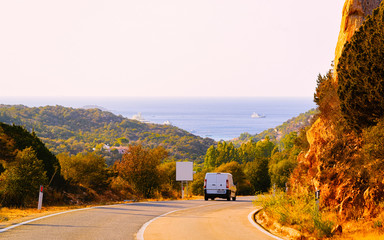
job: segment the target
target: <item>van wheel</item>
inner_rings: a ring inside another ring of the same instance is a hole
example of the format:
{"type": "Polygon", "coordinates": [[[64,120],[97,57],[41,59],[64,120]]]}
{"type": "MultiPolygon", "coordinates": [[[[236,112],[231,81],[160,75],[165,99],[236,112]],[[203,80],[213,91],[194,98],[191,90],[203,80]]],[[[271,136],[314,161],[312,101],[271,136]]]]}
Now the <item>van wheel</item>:
{"type": "Polygon", "coordinates": [[[212,197],[211,200],[214,200],[216,198],[212,197]]]}
{"type": "Polygon", "coordinates": [[[208,197],[206,196],[204,196],[204,200],[207,201],[208,201],[208,197]]]}
{"type": "Polygon", "coordinates": [[[236,196],[234,197],[232,197],[232,201],[236,201],[236,196]]]}
{"type": "Polygon", "coordinates": [[[227,201],[230,201],[231,199],[230,194],[227,198],[227,201]]]}

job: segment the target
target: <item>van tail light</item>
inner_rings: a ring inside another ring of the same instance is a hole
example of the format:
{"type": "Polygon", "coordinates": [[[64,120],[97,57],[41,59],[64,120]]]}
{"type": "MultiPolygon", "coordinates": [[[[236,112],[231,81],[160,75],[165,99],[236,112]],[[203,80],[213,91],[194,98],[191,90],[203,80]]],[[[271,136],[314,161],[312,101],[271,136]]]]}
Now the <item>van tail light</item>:
{"type": "Polygon", "coordinates": [[[207,185],[207,179],[205,179],[204,182],[204,189],[206,189],[207,185]]]}
{"type": "Polygon", "coordinates": [[[229,189],[229,182],[227,178],[226,183],[226,188],[229,189]]]}

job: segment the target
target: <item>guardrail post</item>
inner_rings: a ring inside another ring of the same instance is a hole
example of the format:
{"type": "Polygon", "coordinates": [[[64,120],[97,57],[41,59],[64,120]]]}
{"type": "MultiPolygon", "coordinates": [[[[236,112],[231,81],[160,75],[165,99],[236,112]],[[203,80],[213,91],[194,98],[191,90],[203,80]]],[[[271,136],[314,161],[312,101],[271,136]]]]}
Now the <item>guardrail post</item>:
{"type": "Polygon", "coordinates": [[[315,193],[316,207],[316,209],[319,213],[319,204],[320,194],[320,190],[317,190],[315,193]]]}
{"type": "Polygon", "coordinates": [[[43,185],[40,185],[39,195],[38,206],[38,210],[41,210],[42,206],[43,196],[43,185]]]}
{"type": "Polygon", "coordinates": [[[276,184],[274,184],[273,187],[273,195],[275,198],[276,188],[276,184]]]}

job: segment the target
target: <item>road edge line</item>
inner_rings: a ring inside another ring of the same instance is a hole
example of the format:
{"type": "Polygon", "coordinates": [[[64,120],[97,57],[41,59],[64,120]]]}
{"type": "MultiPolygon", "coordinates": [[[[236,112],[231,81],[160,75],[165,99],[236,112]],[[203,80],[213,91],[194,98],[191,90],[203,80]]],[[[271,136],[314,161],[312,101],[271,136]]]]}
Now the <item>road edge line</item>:
{"type": "Polygon", "coordinates": [[[178,209],[180,210],[175,210],[165,213],[154,218],[150,220],[143,224],[141,228],[139,230],[136,235],[136,239],[139,240],[144,240],[144,233],[147,227],[154,221],[169,214],[173,213],[177,211],[184,210],[182,209],[178,209]]]}
{"type": "Polygon", "coordinates": [[[212,204],[203,205],[187,208],[173,210],[171,211],[158,216],[148,221],[142,225],[142,226],[136,234],[136,240],[144,240],[144,233],[147,227],[154,221],[169,214],[179,211],[192,209],[195,208],[210,206],[216,204],[214,203],[212,204]]]}
{"type": "Polygon", "coordinates": [[[40,217],[29,220],[24,222],[18,223],[14,225],[12,225],[8,227],[0,229],[0,233],[2,233],[14,228],[30,223],[36,221],[50,217],[56,216],[61,214],[73,212],[78,211],[92,209],[97,207],[90,207],[88,208],[74,209],[72,210],[61,212],[56,213],[40,217]]]}
{"type": "Polygon", "coordinates": [[[269,236],[275,239],[280,240],[285,240],[281,238],[275,235],[274,235],[265,229],[259,224],[255,221],[255,216],[258,212],[262,210],[263,209],[258,209],[253,211],[248,215],[248,219],[250,223],[260,231],[269,236]]]}
{"type": "Polygon", "coordinates": [[[109,206],[124,205],[127,203],[122,203],[124,204],[119,204],[103,205],[91,207],[82,208],[78,209],[69,210],[61,212],[51,214],[36,218],[31,219],[24,222],[18,223],[5,228],[0,228],[0,233],[2,233],[14,228],[30,223],[36,221],[50,217],[51,217],[67,213],[79,211],[92,209],[109,206]]]}

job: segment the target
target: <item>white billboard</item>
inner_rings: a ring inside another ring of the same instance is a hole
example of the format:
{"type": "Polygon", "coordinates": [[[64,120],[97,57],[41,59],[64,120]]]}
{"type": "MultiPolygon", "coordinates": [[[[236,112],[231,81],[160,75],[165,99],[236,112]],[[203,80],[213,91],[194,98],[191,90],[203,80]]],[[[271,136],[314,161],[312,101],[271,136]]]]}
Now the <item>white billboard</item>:
{"type": "Polygon", "coordinates": [[[176,181],[193,181],[193,162],[176,162],[176,181]]]}

